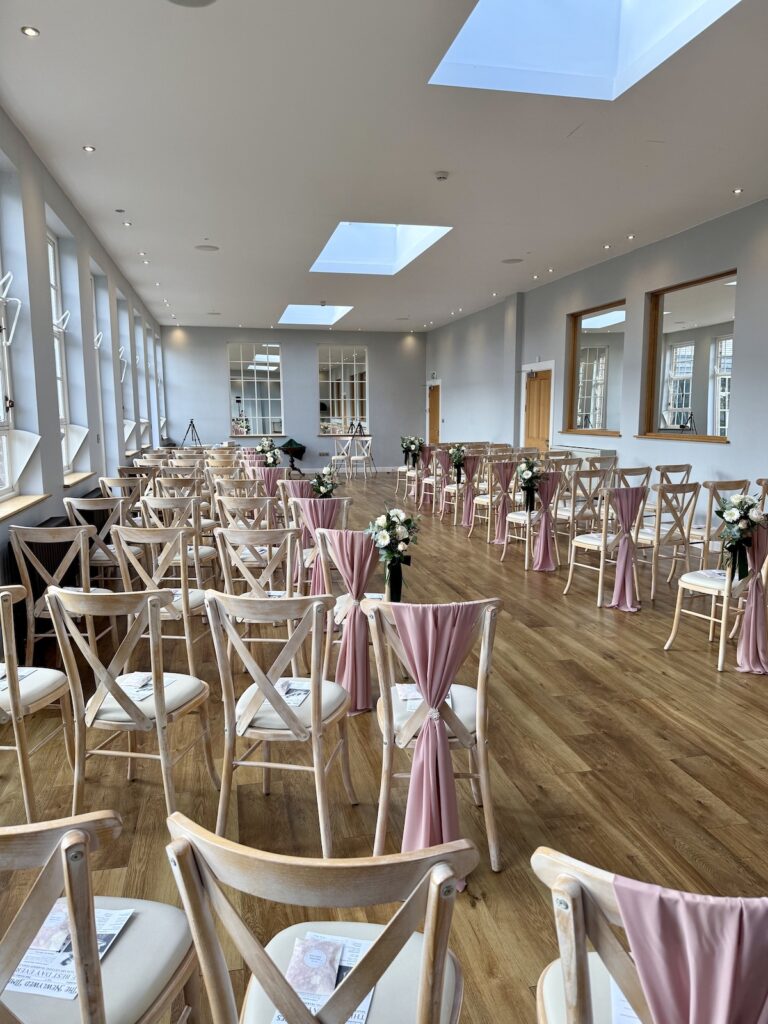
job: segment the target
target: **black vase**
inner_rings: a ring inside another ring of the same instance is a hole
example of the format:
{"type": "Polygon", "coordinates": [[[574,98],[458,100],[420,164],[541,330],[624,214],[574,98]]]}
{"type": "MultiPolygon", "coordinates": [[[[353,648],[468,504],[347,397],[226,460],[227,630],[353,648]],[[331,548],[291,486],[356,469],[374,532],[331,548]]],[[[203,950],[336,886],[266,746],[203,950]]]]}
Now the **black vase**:
{"type": "Polygon", "coordinates": [[[414,470],[417,466],[419,458],[419,452],[411,452],[411,459],[414,470]]]}
{"type": "Polygon", "coordinates": [[[385,577],[386,581],[386,599],[391,602],[400,603],[402,599],[402,587],[403,583],[402,564],[398,559],[387,564],[385,577]]]}
{"type": "Polygon", "coordinates": [[[456,474],[456,480],[457,486],[461,484],[462,474],[462,466],[458,464],[455,468],[456,474]]]}
{"type": "Polygon", "coordinates": [[[408,464],[408,460],[409,454],[407,450],[404,450],[403,455],[404,453],[404,465],[407,466],[408,464]]]}

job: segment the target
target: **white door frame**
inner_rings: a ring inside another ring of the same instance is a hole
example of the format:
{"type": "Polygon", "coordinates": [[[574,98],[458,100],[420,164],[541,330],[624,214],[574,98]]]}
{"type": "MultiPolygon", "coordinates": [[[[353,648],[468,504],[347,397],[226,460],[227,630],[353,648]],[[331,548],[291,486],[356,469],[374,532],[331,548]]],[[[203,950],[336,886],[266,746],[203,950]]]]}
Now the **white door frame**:
{"type": "Polygon", "coordinates": [[[439,438],[442,432],[441,430],[442,422],[442,382],[441,378],[431,378],[426,381],[425,392],[425,438],[428,439],[429,433],[429,406],[428,391],[430,387],[435,385],[440,386],[440,405],[438,421],[439,438]]]}
{"type": "Polygon", "coordinates": [[[527,373],[531,371],[551,371],[550,414],[550,425],[549,440],[550,446],[554,445],[555,421],[555,360],[543,360],[535,363],[524,363],[521,367],[520,406],[519,428],[520,446],[525,446],[526,387],[527,373]]]}

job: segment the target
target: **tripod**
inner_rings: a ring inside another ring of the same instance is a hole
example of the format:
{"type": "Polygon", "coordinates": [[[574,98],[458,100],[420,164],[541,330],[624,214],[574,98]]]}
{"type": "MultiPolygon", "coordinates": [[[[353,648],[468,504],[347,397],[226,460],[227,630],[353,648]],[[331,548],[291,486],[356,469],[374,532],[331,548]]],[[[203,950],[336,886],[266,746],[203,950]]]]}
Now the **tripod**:
{"type": "Polygon", "coordinates": [[[187,437],[190,437],[191,446],[202,447],[202,443],[194,422],[194,418],[191,418],[187,429],[181,443],[181,447],[184,447],[187,441],[187,437]]]}

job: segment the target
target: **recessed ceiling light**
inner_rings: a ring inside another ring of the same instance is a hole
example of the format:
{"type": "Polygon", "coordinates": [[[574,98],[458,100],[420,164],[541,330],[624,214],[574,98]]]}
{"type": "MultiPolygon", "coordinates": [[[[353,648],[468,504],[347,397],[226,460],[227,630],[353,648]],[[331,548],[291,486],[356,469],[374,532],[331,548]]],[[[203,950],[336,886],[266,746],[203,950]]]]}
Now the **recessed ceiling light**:
{"type": "Polygon", "coordinates": [[[492,293],[492,297],[496,297],[498,293],[494,292],[492,293]]]}
{"type": "Polygon", "coordinates": [[[602,246],[605,250],[609,250],[611,247],[610,243],[606,243],[602,246]]]}
{"type": "Polygon", "coordinates": [[[538,280],[538,274],[534,274],[533,276],[533,280],[538,280]]]}
{"type": "Polygon", "coordinates": [[[548,273],[553,273],[554,271],[555,270],[551,267],[548,268],[548,273]]]}
{"type": "Polygon", "coordinates": [[[270,325],[270,329],[274,329],[274,325],[270,325]]]}
{"type": "Polygon", "coordinates": [[[128,221],[123,221],[123,226],[127,228],[132,226],[132,222],[128,221]]]}
{"type": "Polygon", "coordinates": [[[156,287],[160,287],[160,282],[158,281],[156,281],[155,284],[156,287]]]}
{"type": "Polygon", "coordinates": [[[742,194],[744,190],[743,189],[742,187],[738,187],[733,189],[733,193],[734,195],[738,195],[742,194]]]}
{"type": "Polygon", "coordinates": [[[459,307],[458,310],[459,313],[463,312],[462,311],[462,307],[459,307]]]}
{"type": "Polygon", "coordinates": [[[215,2],[215,0],[169,0],[174,4],[185,7],[196,8],[208,6],[215,2]]]}
{"type": "Polygon", "coordinates": [[[95,152],[96,147],[91,145],[85,145],[82,147],[85,152],[90,154],[95,152]]]}
{"type": "Polygon", "coordinates": [[[454,311],[451,311],[450,315],[453,316],[455,315],[454,311]]]}
{"type": "Polygon", "coordinates": [[[243,326],[242,324],[238,324],[238,328],[242,328],[243,326]]]}
{"type": "Polygon", "coordinates": [[[733,287],[737,285],[737,280],[733,279],[735,280],[724,282],[724,286],[733,287]]]}
{"type": "Polygon", "coordinates": [[[217,252],[220,250],[219,246],[211,244],[200,244],[193,247],[199,251],[209,253],[217,252]]]}
{"type": "Polygon", "coordinates": [[[635,239],[635,237],[634,233],[631,233],[627,235],[627,240],[631,240],[630,241],[635,239]]]}
{"type": "Polygon", "coordinates": [[[142,257],[146,256],[146,252],[142,251],[139,251],[138,254],[141,258],[142,257]]]}
{"type": "Polygon", "coordinates": [[[36,27],[30,26],[21,26],[21,31],[26,37],[33,38],[39,37],[40,31],[36,27]]]}
{"type": "Polygon", "coordinates": [[[145,259],[142,261],[144,265],[147,265],[151,262],[147,259],[145,259]]]}

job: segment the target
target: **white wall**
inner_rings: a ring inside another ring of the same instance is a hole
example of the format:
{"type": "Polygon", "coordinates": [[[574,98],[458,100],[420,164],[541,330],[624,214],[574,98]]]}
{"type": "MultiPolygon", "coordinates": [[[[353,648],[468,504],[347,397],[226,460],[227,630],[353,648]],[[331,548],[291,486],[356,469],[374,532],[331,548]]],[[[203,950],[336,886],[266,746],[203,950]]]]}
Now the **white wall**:
{"type": "Polygon", "coordinates": [[[203,443],[221,442],[230,436],[230,390],[227,346],[229,342],[280,344],[283,401],[284,433],[308,447],[302,468],[320,468],[328,457],[319,453],[333,451],[333,441],[319,434],[318,346],[331,345],[367,346],[369,387],[368,392],[370,429],[374,437],[373,454],[378,467],[396,466],[402,461],[399,440],[402,434],[423,433],[426,396],[426,337],[422,334],[408,334],[307,330],[235,329],[196,327],[163,328],[166,388],[169,414],[168,435],[179,444],[192,417],[203,443]]]}

